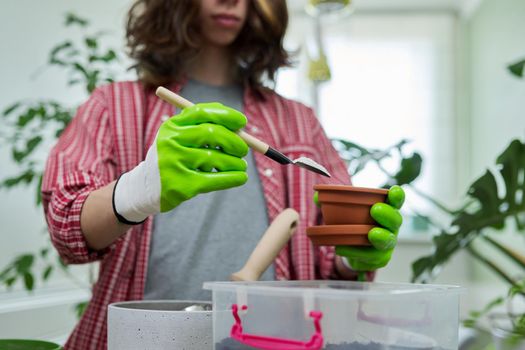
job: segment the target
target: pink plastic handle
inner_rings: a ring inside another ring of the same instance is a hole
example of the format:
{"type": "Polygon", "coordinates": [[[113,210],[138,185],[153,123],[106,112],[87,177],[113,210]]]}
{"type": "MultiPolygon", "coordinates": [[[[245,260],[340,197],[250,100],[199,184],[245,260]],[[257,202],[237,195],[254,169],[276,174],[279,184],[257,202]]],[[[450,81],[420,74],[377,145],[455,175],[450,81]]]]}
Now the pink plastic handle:
{"type": "MultiPolygon", "coordinates": [[[[305,342],[283,338],[263,336],[248,334],[243,334],[242,322],[238,314],[238,304],[232,304],[232,311],[235,322],[231,329],[230,337],[241,343],[258,349],[271,350],[318,350],[322,348],[324,341],[321,328],[320,321],[323,315],[321,311],[311,311],[309,316],[313,318],[315,332],[312,336],[309,341],[305,342]]],[[[244,305],[240,308],[245,311],[248,307],[244,305]]]]}

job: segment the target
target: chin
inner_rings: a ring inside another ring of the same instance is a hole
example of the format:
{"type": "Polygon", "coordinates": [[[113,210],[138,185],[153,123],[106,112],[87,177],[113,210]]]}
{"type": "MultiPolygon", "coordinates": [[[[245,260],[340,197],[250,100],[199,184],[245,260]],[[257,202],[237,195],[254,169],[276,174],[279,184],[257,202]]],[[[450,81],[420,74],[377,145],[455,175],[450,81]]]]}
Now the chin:
{"type": "Polygon", "coordinates": [[[236,33],[216,33],[216,35],[212,35],[208,36],[206,41],[213,45],[218,46],[228,46],[232,44],[235,40],[236,39],[238,34],[236,33]]]}

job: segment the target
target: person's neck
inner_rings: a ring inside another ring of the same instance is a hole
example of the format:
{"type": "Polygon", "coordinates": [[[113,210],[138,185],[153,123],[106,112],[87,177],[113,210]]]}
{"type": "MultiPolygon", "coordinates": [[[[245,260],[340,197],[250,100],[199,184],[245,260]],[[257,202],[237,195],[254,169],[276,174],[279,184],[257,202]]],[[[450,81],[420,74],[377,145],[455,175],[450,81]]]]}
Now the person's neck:
{"type": "Polygon", "coordinates": [[[230,85],[234,82],[235,74],[233,60],[232,56],[227,47],[222,47],[209,45],[202,48],[198,56],[191,63],[188,70],[188,77],[195,80],[218,86],[230,85]]]}

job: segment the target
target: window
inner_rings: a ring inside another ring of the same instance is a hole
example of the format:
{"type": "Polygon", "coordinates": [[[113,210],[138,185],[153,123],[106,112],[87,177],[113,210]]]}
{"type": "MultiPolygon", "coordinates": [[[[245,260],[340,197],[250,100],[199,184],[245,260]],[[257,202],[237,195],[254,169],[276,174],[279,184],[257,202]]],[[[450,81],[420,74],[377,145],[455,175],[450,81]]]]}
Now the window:
{"type": "MultiPolygon", "coordinates": [[[[411,139],[410,148],[421,153],[424,160],[422,173],[416,184],[419,189],[449,203],[454,197],[454,90],[454,45],[455,17],[451,14],[378,14],[368,13],[363,15],[355,14],[333,23],[323,24],[324,49],[332,72],[332,79],[320,85],[318,92],[318,115],[329,137],[346,139],[369,148],[385,149],[403,139],[411,139]]],[[[303,49],[301,63],[298,68],[288,70],[279,76],[276,89],[284,95],[301,100],[307,104],[311,104],[312,99],[308,92],[305,69],[303,49]]],[[[292,21],[287,43],[291,49],[300,45],[305,47],[307,29],[313,27],[313,21],[306,18],[292,21]]],[[[354,184],[360,186],[377,186],[383,183],[381,172],[373,167],[368,167],[352,179],[354,184]]],[[[424,213],[433,210],[431,206],[414,195],[410,195],[411,205],[424,213]]]]}

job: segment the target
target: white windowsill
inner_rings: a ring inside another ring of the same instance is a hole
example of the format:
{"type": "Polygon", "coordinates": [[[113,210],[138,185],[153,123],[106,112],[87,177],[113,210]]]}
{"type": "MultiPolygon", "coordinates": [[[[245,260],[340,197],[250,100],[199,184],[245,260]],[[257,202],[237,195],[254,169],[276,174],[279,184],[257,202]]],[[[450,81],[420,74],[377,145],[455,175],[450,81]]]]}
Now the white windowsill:
{"type": "Polygon", "coordinates": [[[86,290],[78,288],[66,287],[43,287],[31,292],[21,291],[4,292],[0,293],[0,314],[15,312],[62,305],[72,304],[88,300],[90,297],[90,293],[86,290]]]}

